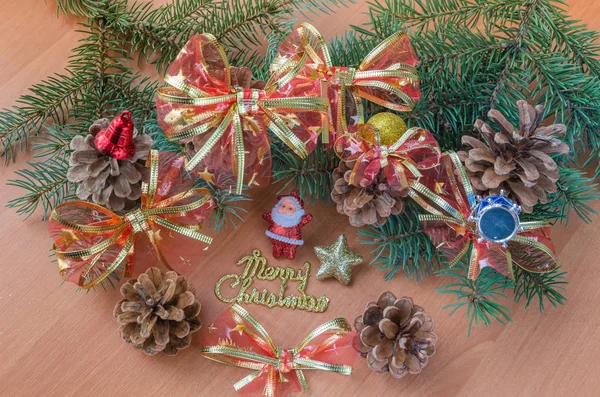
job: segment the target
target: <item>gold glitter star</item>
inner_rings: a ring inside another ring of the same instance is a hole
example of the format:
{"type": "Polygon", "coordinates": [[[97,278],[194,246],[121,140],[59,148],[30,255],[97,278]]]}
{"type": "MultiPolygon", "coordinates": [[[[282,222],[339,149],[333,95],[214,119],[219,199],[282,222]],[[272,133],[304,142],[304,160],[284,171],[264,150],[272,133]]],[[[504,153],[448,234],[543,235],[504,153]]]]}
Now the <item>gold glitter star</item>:
{"type": "Polygon", "coordinates": [[[314,249],[316,254],[319,259],[321,264],[316,274],[317,280],[322,280],[333,277],[347,286],[351,280],[352,267],[357,265],[363,262],[363,258],[351,251],[348,246],[346,236],[342,233],[332,245],[328,246],[316,246],[314,249]]]}
{"type": "Polygon", "coordinates": [[[214,332],[212,331],[219,329],[215,327],[214,328],[214,324],[212,324],[207,328],[209,332],[210,333],[214,332]]]}

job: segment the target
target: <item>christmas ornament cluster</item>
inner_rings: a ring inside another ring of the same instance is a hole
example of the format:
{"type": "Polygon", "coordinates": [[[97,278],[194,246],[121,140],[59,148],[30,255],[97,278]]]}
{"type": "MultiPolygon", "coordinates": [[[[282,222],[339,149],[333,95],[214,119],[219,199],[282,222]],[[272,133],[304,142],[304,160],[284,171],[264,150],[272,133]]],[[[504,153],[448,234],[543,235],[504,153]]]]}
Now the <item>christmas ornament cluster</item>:
{"type": "MultiPolygon", "coordinates": [[[[500,112],[493,110],[488,115],[500,130],[478,119],[475,125],[481,139],[467,135],[462,138],[469,151],[443,152],[431,131],[409,126],[395,112],[409,112],[420,98],[417,58],[406,33],[396,32],[372,50],[356,68],[334,66],[325,41],[314,27],[303,22],[280,44],[267,82],[253,80],[251,69],[231,67],[217,39],[209,34],[193,35],[169,67],[156,100],[158,123],[169,140],[183,144],[188,157],[151,150],[153,140],[137,131],[128,110],[113,118],[94,121],[86,135],[72,139],[68,180],[78,184],[77,199],[55,207],[48,225],[61,275],[86,290],[95,287],[108,278],[130,278],[121,288],[123,298],[113,310],[123,339],[148,355],[177,353],[191,344],[192,333],[199,330],[201,307],[192,284],[181,274],[192,258],[196,260],[213,239],[201,232],[203,221],[209,218],[216,205],[208,190],[195,187],[196,178],[240,195],[243,188],[268,187],[271,174],[271,139],[278,140],[304,159],[320,144],[341,161],[333,173],[332,199],[339,213],[347,216],[351,226],[384,225],[392,215],[401,215],[409,199],[422,209],[419,219],[426,235],[451,266],[465,259],[469,279],[476,280],[486,266],[509,278],[514,278],[514,266],[531,273],[547,273],[558,267],[546,222],[521,220],[521,212],[531,213],[535,204],[548,202],[547,194],[557,191],[558,167],[551,155],[567,153],[570,149],[557,138],[567,130],[563,125],[541,126],[543,109],[519,100],[520,125],[515,129],[500,112]],[[365,121],[363,100],[387,109],[365,121]],[[163,265],[166,273],[149,263],[163,265]]],[[[307,390],[304,369],[320,369],[350,375],[352,353],[361,352],[371,370],[397,378],[420,373],[437,349],[432,318],[410,299],[387,292],[369,304],[355,322],[356,334],[344,319],[335,319],[322,325],[294,349],[277,347],[257,320],[236,303],[203,330],[203,355],[215,361],[247,368],[263,368],[235,385],[243,393],[260,389],[269,397],[288,387],[307,390]],[[223,327],[237,332],[222,334],[223,327]]],[[[278,196],[276,205],[262,217],[269,224],[263,237],[272,243],[272,258],[292,260],[304,242],[301,229],[313,221],[298,190],[278,196]]],[[[350,249],[344,233],[331,245],[313,247],[321,265],[315,277],[319,280],[333,278],[345,285],[351,284],[352,268],[364,260],[350,249]]]]}

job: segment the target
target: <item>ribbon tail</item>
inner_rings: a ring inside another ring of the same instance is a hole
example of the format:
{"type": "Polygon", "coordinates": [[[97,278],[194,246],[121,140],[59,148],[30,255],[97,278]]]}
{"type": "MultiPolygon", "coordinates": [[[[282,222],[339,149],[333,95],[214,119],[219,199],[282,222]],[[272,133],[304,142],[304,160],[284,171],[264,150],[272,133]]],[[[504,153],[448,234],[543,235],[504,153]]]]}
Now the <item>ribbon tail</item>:
{"type": "Polygon", "coordinates": [[[175,224],[160,217],[157,217],[155,220],[156,224],[183,235],[190,238],[203,242],[211,245],[213,238],[198,232],[195,230],[185,226],[175,224]]]}
{"type": "Polygon", "coordinates": [[[236,111],[233,117],[233,123],[235,134],[234,145],[234,149],[235,162],[237,165],[236,191],[236,195],[241,195],[243,190],[243,184],[245,164],[245,149],[243,139],[243,133],[240,116],[236,111]]]}
{"type": "Polygon", "coordinates": [[[295,371],[302,390],[304,391],[308,390],[308,385],[306,379],[302,370],[300,369],[298,369],[295,371]]]}
{"type": "Polygon", "coordinates": [[[468,274],[468,278],[471,280],[476,280],[478,277],[480,273],[479,258],[479,254],[477,246],[473,246],[469,263],[468,274]]]}
{"type": "Polygon", "coordinates": [[[298,155],[302,158],[306,158],[308,155],[308,151],[305,144],[290,130],[280,117],[273,112],[263,107],[263,110],[268,117],[270,118],[271,122],[269,127],[277,137],[285,143],[298,155]]]}
{"type": "Polygon", "coordinates": [[[230,124],[236,111],[236,104],[233,104],[230,109],[217,128],[210,137],[207,141],[198,151],[188,162],[185,167],[186,171],[191,171],[193,169],[207,156],[218,141],[223,135],[230,124]]]}
{"type": "Polygon", "coordinates": [[[278,384],[277,373],[278,371],[273,367],[269,367],[268,373],[267,376],[267,381],[265,387],[263,391],[263,395],[266,397],[276,397],[277,395],[277,382],[278,384]]]}
{"type": "Polygon", "coordinates": [[[245,377],[233,385],[234,388],[236,392],[239,391],[254,381],[261,375],[261,371],[257,371],[245,377]]]}
{"type": "Polygon", "coordinates": [[[509,249],[507,249],[506,248],[505,253],[507,264],[508,273],[511,280],[514,280],[514,271],[513,266],[512,255],[509,249]]]}

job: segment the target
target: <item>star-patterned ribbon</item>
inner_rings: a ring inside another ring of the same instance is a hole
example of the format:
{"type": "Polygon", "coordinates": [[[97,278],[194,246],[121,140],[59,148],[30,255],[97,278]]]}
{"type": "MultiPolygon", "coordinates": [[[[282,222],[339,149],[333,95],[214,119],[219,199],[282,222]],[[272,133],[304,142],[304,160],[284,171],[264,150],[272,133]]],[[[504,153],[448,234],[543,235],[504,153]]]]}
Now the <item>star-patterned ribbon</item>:
{"type": "Polygon", "coordinates": [[[350,175],[349,183],[359,187],[370,186],[380,172],[384,172],[388,185],[395,190],[401,190],[408,188],[410,181],[422,176],[421,172],[439,165],[441,153],[437,142],[431,133],[425,129],[416,127],[408,130],[393,144],[389,146],[381,144],[378,129],[368,124],[361,124],[350,128],[351,132],[357,128],[357,133],[343,135],[336,140],[334,148],[341,160],[355,162],[350,175]],[[360,136],[374,136],[374,144],[362,139],[360,136]]]}
{"type": "Polygon", "coordinates": [[[213,35],[201,34],[191,38],[168,69],[164,80],[171,86],[159,89],[157,101],[158,122],[169,140],[188,140],[194,137],[201,137],[201,143],[185,167],[190,171],[200,166],[200,176],[221,187],[235,187],[236,194],[241,194],[244,182],[249,185],[266,186],[270,177],[271,165],[268,129],[303,159],[315,148],[319,134],[327,130],[327,100],[322,92],[321,80],[316,76],[309,77],[301,71],[305,62],[300,54],[277,67],[263,90],[236,87],[231,85],[230,67],[224,51],[213,35]]]}
{"type": "Polygon", "coordinates": [[[308,68],[302,68],[302,72],[310,76],[317,75],[326,81],[328,86],[331,132],[339,134],[347,131],[348,122],[353,120],[356,124],[364,122],[362,98],[392,110],[403,111],[410,111],[420,97],[419,78],[415,67],[418,59],[407,35],[403,32],[396,32],[384,40],[367,55],[356,68],[334,66],[325,40],[315,27],[307,23],[300,23],[280,45],[277,52],[276,62],[284,63],[294,59],[305,62],[308,68]]]}
{"type": "MultiPolygon", "coordinates": [[[[199,232],[203,220],[209,217],[215,205],[207,189],[191,189],[193,182],[183,171],[184,159],[167,153],[162,153],[152,150],[147,161],[150,170],[148,182],[142,182],[141,207],[122,216],[116,214],[101,206],[86,201],[71,201],[60,204],[53,211],[48,223],[48,229],[55,242],[54,251],[57,258],[61,274],[68,280],[74,282],[83,288],[88,289],[97,285],[117,270],[122,268],[122,276],[127,277],[132,273],[137,247],[136,236],[147,235],[152,250],[160,262],[171,269],[165,253],[174,250],[173,245],[199,245],[192,242],[201,243],[199,249],[206,250],[206,244],[211,244],[212,238],[199,232]],[[167,243],[168,236],[160,236],[161,229],[170,234],[193,240],[167,243]]],[[[181,258],[181,250],[176,253],[181,258]]]]}
{"type": "Polygon", "coordinates": [[[446,152],[443,156],[439,167],[430,170],[419,180],[412,181],[409,195],[428,213],[419,216],[424,229],[436,247],[440,250],[453,266],[470,252],[468,275],[469,279],[477,279],[482,268],[490,266],[505,276],[513,278],[513,263],[529,272],[542,273],[552,271],[558,266],[554,253],[554,247],[549,235],[549,226],[545,221],[520,222],[521,229],[508,243],[506,248],[501,244],[491,243],[482,239],[475,222],[468,219],[477,203],[465,170],[458,156],[453,152],[446,152]]]}
{"type": "Polygon", "coordinates": [[[241,306],[234,304],[220,315],[204,332],[202,354],[209,359],[228,365],[249,369],[255,371],[234,385],[235,390],[244,395],[259,393],[267,397],[276,397],[280,392],[306,390],[308,386],[303,370],[320,370],[350,375],[352,371],[351,365],[356,357],[356,351],[352,344],[356,336],[346,319],[340,318],[326,322],[309,333],[296,347],[292,349],[277,347],[262,325],[241,306]]]}

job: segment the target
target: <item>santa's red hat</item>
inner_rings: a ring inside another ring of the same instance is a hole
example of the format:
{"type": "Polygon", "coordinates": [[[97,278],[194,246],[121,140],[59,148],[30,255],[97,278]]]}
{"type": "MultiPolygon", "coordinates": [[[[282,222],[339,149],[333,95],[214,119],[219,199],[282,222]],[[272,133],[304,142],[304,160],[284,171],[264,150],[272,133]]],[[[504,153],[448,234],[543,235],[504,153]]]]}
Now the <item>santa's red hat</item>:
{"type": "Polygon", "coordinates": [[[292,190],[290,194],[278,195],[277,198],[277,203],[278,203],[284,198],[289,198],[291,199],[300,206],[300,208],[304,209],[304,202],[300,197],[300,195],[299,190],[295,189],[293,190],[292,190]]]}

